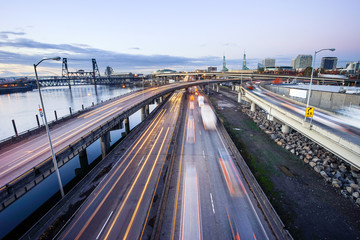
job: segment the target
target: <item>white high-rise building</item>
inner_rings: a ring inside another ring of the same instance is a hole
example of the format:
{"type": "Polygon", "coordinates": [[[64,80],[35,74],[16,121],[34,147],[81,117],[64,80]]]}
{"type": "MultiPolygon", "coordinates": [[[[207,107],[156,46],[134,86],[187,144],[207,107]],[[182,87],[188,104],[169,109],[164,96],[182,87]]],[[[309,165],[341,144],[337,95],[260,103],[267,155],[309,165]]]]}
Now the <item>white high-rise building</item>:
{"type": "Polygon", "coordinates": [[[262,60],[262,65],[265,67],[275,67],[275,59],[270,58],[266,58],[262,60]]]}
{"type": "Polygon", "coordinates": [[[312,55],[298,55],[296,59],[295,60],[294,64],[294,68],[298,70],[299,69],[304,69],[308,67],[311,67],[312,63],[312,55]]]}

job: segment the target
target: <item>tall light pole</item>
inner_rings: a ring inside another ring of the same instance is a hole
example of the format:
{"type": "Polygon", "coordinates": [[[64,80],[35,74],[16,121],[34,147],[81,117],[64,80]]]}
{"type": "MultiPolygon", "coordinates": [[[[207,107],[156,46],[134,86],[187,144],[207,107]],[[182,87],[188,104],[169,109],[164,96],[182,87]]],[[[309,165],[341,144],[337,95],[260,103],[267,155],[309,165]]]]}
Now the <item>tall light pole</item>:
{"type": "Polygon", "coordinates": [[[45,110],[41,93],[39,81],[36,67],[42,62],[47,60],[51,60],[60,61],[61,59],[61,57],[56,57],[52,58],[45,58],[40,61],[36,64],[34,64],[34,67],[37,85],[39,93],[40,100],[44,118],[45,122],[45,126],[48,138],[49,144],[51,150],[53,163],[57,177],[59,185],[61,196],[64,197],[64,192],[61,179],[60,174],[58,167],[54,150],[52,144],[50,133],[46,116],[45,110]]]}
{"type": "MultiPolygon", "coordinates": [[[[323,49],[316,51],[315,50],[314,57],[312,65],[312,69],[310,81],[308,92],[306,108],[310,107],[309,106],[309,103],[310,99],[311,91],[313,76],[315,64],[316,54],[322,51],[327,50],[331,51],[335,51],[335,48],[331,48],[327,49],[323,49]]],[[[305,119],[303,120],[306,120],[306,116],[305,119]]]]}

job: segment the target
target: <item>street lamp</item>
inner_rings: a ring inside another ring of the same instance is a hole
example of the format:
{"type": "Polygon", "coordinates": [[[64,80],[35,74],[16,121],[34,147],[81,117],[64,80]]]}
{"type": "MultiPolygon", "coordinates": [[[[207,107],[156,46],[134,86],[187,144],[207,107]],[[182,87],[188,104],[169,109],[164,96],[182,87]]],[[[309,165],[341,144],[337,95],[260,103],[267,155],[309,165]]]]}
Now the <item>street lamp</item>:
{"type": "MultiPolygon", "coordinates": [[[[323,49],[316,51],[315,50],[314,57],[312,65],[312,69],[310,81],[308,92],[306,108],[306,110],[309,106],[310,97],[312,84],[313,76],[314,69],[315,65],[316,54],[322,51],[327,50],[331,51],[335,51],[335,48],[330,48],[326,49],[323,49]]],[[[303,120],[306,120],[306,116],[305,119],[303,120]]]]}
{"type": "Polygon", "coordinates": [[[45,122],[45,126],[49,142],[49,145],[52,153],[52,157],[53,163],[57,177],[59,185],[61,196],[64,197],[64,192],[63,188],[59,171],[57,163],[56,158],[52,144],[51,139],[50,133],[47,121],[45,110],[41,93],[39,81],[36,67],[42,62],[47,60],[51,60],[60,61],[61,59],[61,57],[55,57],[53,58],[44,58],[36,64],[34,64],[34,68],[35,72],[37,86],[38,88],[41,105],[45,122]]]}

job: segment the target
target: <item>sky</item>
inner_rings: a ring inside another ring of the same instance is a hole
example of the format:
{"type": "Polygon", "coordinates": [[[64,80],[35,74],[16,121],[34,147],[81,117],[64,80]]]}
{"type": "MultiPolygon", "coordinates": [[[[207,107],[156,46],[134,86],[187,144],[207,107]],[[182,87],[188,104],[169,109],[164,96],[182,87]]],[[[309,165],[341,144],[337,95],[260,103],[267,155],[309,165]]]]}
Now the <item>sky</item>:
{"type": "MultiPolygon", "coordinates": [[[[360,61],[360,13],[360,0],[305,0],[299,1],[271,0],[229,0],[217,1],[209,0],[153,1],[137,0],[104,0],[100,1],[88,0],[84,1],[74,0],[51,1],[47,0],[1,0],[0,29],[0,77],[15,76],[34,76],[33,64],[39,62],[42,58],[59,56],[68,59],[69,72],[81,69],[91,72],[92,66],[91,59],[95,58],[99,67],[100,73],[104,74],[106,66],[112,67],[115,72],[149,73],[158,69],[168,68],[180,71],[189,71],[215,66],[220,70],[222,66],[222,56],[226,55],[227,67],[232,70],[241,69],[244,51],[247,54],[247,67],[254,68],[265,58],[276,58],[276,65],[291,65],[291,60],[299,54],[312,54],[319,49],[328,48],[337,48],[334,52],[325,51],[318,54],[315,65],[319,65],[322,57],[333,56],[338,58],[338,66],[345,67],[346,62],[360,61]]],[[[61,75],[62,62],[45,61],[38,69],[40,75],[61,75]]]]}

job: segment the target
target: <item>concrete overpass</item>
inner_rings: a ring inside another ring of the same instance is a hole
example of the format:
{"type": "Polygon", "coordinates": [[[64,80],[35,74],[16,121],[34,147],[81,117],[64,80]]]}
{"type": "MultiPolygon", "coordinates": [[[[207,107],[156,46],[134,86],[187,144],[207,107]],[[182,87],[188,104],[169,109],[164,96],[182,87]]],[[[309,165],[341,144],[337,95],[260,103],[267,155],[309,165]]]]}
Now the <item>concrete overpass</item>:
{"type": "Polygon", "coordinates": [[[360,168],[360,145],[356,142],[352,141],[345,137],[338,134],[330,129],[327,129],[320,125],[313,122],[304,121],[304,111],[302,109],[303,115],[295,114],[277,105],[272,103],[250,90],[241,87],[239,94],[239,98],[247,101],[251,103],[251,110],[255,112],[255,104],[268,113],[268,120],[280,121],[283,124],[282,131],[287,134],[291,128],[301,133],[310,139],[355,167],[360,168]]]}

